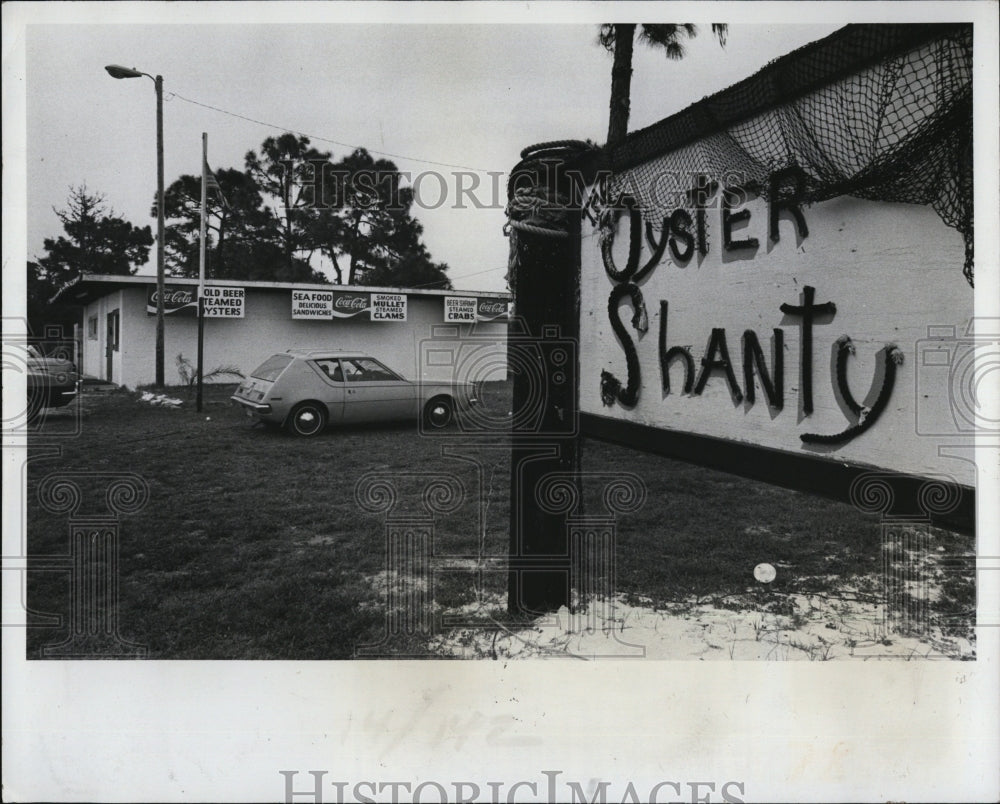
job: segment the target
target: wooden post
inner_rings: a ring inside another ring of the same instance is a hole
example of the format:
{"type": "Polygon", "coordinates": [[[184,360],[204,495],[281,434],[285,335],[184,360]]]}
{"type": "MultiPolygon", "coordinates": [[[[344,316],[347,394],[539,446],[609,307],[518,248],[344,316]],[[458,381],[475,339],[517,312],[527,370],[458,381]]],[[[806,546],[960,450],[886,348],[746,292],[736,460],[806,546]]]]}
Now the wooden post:
{"type": "Polygon", "coordinates": [[[508,363],[513,373],[513,417],[511,439],[511,499],[508,592],[508,608],[512,613],[532,615],[554,610],[570,603],[570,554],[564,515],[541,509],[537,496],[540,482],[549,473],[573,473],[578,463],[578,367],[580,182],[567,175],[567,168],[590,150],[584,143],[550,143],[522,152],[522,162],[514,169],[508,189],[511,247],[510,283],[514,296],[515,319],[508,340],[508,363]]]}

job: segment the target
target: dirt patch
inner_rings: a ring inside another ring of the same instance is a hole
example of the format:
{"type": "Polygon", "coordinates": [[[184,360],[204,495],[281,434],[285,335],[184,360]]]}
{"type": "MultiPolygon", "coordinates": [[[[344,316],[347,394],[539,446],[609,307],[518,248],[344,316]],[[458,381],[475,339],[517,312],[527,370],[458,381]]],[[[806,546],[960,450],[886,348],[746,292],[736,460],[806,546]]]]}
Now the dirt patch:
{"type": "MultiPolygon", "coordinates": [[[[685,611],[667,611],[627,602],[623,597],[594,601],[572,613],[566,606],[519,629],[506,625],[495,615],[505,604],[499,597],[478,607],[484,627],[452,629],[433,640],[433,649],[440,654],[465,658],[521,659],[551,657],[589,659],[628,657],[667,660],[783,661],[959,659],[975,659],[975,643],[965,638],[944,635],[939,627],[931,627],[922,633],[896,634],[886,619],[884,606],[843,599],[798,595],[791,598],[789,615],[749,609],[725,609],[709,604],[690,605],[685,611]]],[[[467,606],[462,613],[475,616],[476,606],[467,606]]]]}

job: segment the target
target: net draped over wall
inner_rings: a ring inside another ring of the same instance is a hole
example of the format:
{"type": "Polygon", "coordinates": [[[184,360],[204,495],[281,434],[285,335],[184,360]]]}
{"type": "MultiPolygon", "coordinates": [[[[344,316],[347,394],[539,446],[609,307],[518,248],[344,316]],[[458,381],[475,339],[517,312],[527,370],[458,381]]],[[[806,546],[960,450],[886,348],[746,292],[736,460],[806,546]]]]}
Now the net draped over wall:
{"type": "Polygon", "coordinates": [[[972,25],[851,25],[820,41],[780,58],[751,77],[659,123],[630,135],[611,156],[610,198],[626,192],[636,197],[647,223],[658,230],[674,209],[695,207],[690,191],[699,175],[722,186],[739,187],[767,198],[770,176],[791,167],[801,170],[800,198],[807,204],[846,194],[868,200],[930,204],[946,224],[960,231],[965,241],[964,275],[973,284],[972,25]]]}

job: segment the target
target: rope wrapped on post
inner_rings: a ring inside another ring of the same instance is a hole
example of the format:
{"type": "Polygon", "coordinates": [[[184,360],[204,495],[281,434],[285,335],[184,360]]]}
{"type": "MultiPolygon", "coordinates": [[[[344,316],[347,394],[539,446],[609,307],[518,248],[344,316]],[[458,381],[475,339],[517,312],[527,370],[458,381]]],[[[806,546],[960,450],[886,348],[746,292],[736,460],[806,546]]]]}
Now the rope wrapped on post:
{"type": "Polygon", "coordinates": [[[566,169],[568,165],[575,165],[600,152],[598,146],[589,142],[568,139],[548,141],[529,146],[521,151],[521,160],[515,167],[508,182],[507,222],[503,233],[510,238],[510,253],[508,271],[508,283],[514,291],[518,261],[517,244],[519,233],[554,239],[566,239],[570,237],[572,217],[580,208],[578,176],[586,175],[584,169],[572,176],[566,169]]]}
{"type": "Polygon", "coordinates": [[[518,230],[551,237],[568,237],[568,232],[565,226],[565,220],[568,210],[559,198],[555,198],[543,187],[536,186],[518,188],[508,203],[506,210],[510,227],[518,230]]]}

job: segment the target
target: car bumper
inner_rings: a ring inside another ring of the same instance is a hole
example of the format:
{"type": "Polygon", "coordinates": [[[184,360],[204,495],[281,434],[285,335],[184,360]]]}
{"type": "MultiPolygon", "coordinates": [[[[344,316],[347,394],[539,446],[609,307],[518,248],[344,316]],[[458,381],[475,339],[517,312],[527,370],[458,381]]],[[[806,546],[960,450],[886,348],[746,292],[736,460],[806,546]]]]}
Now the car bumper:
{"type": "Polygon", "coordinates": [[[273,410],[270,404],[252,401],[238,396],[231,396],[231,403],[243,409],[246,414],[253,418],[270,419],[273,413],[273,410]]]}
{"type": "Polygon", "coordinates": [[[29,396],[41,396],[41,407],[48,408],[62,407],[68,405],[78,396],[79,390],[79,382],[75,385],[69,386],[58,386],[29,388],[28,392],[29,396]]]}

